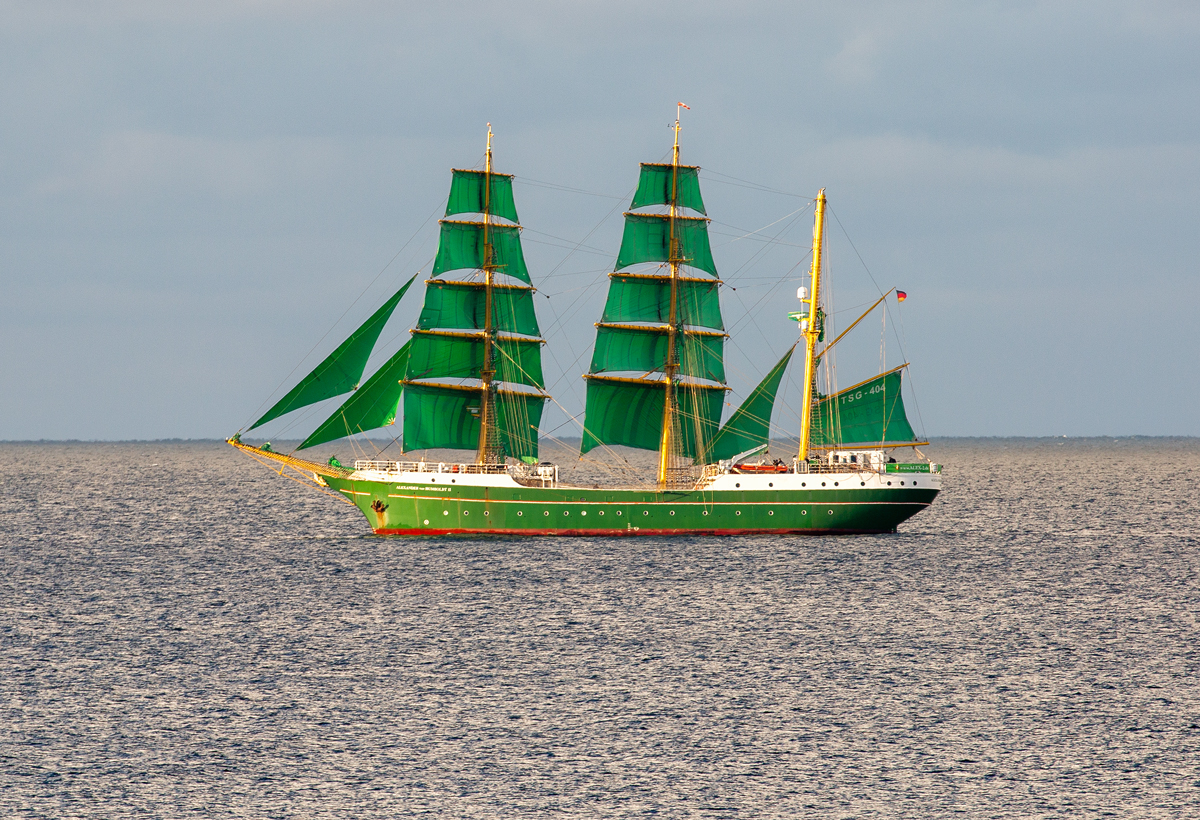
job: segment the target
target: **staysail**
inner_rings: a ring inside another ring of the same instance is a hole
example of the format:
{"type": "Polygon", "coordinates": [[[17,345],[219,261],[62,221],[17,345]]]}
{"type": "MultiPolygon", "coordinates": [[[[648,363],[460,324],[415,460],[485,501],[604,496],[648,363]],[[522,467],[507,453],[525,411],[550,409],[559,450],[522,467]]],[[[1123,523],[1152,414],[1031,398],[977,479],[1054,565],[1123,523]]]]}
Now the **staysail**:
{"type": "Polygon", "coordinates": [[[412,343],[408,342],[385,364],[351,395],[349,399],[296,448],[300,450],[354,434],[392,425],[396,420],[412,343]]]}
{"type": "Polygon", "coordinates": [[[852,446],[856,444],[876,446],[916,442],[917,437],[906,415],[901,389],[901,376],[906,364],[814,402],[812,412],[813,422],[810,435],[810,447],[823,449],[852,446]]]}
{"type": "Polygon", "coordinates": [[[291,411],[354,390],[361,380],[367,361],[382,330],[395,308],[415,279],[415,275],[407,282],[364,323],[279,401],[247,429],[251,430],[291,411]]]}
{"type": "Polygon", "coordinates": [[[769,427],[774,403],[782,377],[795,349],[794,345],[781,359],[732,415],[713,440],[707,458],[708,462],[727,459],[769,443],[769,427]]]}
{"type": "Polygon", "coordinates": [[[587,394],[581,454],[601,445],[621,445],[660,451],[658,482],[665,485],[675,473],[686,472],[686,462],[702,462],[718,429],[725,390],[723,351],[725,335],[718,297],[719,280],[708,237],[706,217],[680,214],[682,208],[705,215],[696,166],[679,165],[678,120],[672,164],[643,163],[630,212],[626,213],[623,237],[597,335],[587,382],[587,394]],[[655,269],[625,270],[644,263],[662,263],[655,269]],[[631,211],[666,206],[667,213],[631,211]]]}
{"type": "Polygon", "coordinates": [[[491,171],[490,128],[484,171],[454,169],[445,220],[441,220],[440,244],[417,327],[412,330],[411,350],[404,382],[403,442],[406,450],[434,448],[475,449],[479,464],[502,464],[507,457],[536,461],[538,453],[538,430],[546,396],[541,360],[542,340],[533,303],[533,289],[523,254],[511,176],[491,171]],[[477,214],[478,219],[450,219],[463,214],[477,214]],[[457,272],[461,278],[442,277],[457,272]]]}

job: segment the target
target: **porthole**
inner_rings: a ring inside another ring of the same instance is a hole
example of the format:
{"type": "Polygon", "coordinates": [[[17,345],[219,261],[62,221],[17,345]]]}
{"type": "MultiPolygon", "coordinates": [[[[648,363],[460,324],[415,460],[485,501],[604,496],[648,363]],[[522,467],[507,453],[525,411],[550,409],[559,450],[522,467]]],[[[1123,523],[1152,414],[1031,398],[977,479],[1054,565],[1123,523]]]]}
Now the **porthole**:
{"type": "Polygon", "coordinates": [[[737,511],[735,511],[735,515],[739,516],[741,515],[741,511],[739,510],[737,511]]]}
{"type": "Polygon", "coordinates": [[[580,512],[581,516],[586,516],[587,512],[586,510],[580,512]]]}
{"type": "Polygon", "coordinates": [[[740,483],[736,483],[735,486],[735,488],[740,488],[740,483]]]}
{"type": "Polygon", "coordinates": [[[802,510],[801,513],[801,515],[807,515],[807,510],[802,510]]]}
{"type": "Polygon", "coordinates": [[[827,511],[829,515],[833,515],[833,510],[829,510],[827,511]]]}
{"type": "Polygon", "coordinates": [[[523,512],[518,510],[517,515],[519,517],[523,516],[523,512]]]}
{"type": "Polygon", "coordinates": [[[773,487],[773,482],[769,482],[768,486],[771,487],[773,487]]]}
{"type": "Polygon", "coordinates": [[[485,517],[490,515],[490,511],[485,510],[483,513],[483,514],[485,517]]]}
{"type": "Polygon", "coordinates": [[[710,513],[707,511],[702,511],[702,515],[705,516],[706,516],[710,513]]]}
{"type": "Polygon", "coordinates": [[[905,482],[904,481],[900,481],[900,486],[904,486],[905,482]]]}
{"type": "Polygon", "coordinates": [[[448,510],[444,510],[443,513],[444,516],[448,516],[449,512],[448,510]]]}
{"type": "Polygon", "coordinates": [[[604,515],[604,511],[603,510],[599,510],[597,514],[601,516],[604,515]]]}
{"type": "Polygon", "coordinates": [[[671,510],[669,514],[672,516],[676,515],[675,514],[675,511],[673,510],[671,510]]]}
{"type": "Polygon", "coordinates": [[[424,525],[429,525],[429,519],[428,521],[427,519],[423,521],[424,525]]]}
{"type": "Polygon", "coordinates": [[[569,516],[569,511],[565,510],[563,512],[564,517],[565,516],[569,516]]]}
{"type": "Polygon", "coordinates": [[[647,511],[643,511],[643,515],[646,516],[648,516],[649,512],[648,509],[647,511]]]}
{"type": "Polygon", "coordinates": [[[890,481],[886,483],[888,486],[892,486],[892,482],[890,481]]]}
{"type": "Polygon", "coordinates": [[[821,482],[821,486],[824,487],[826,486],[826,482],[821,482]]]}
{"type": "Polygon", "coordinates": [[[804,482],[802,482],[802,487],[806,487],[806,483],[804,482]]]}
{"type": "Polygon", "coordinates": [[[773,510],[770,511],[768,511],[768,515],[771,516],[775,515],[773,510]]]}
{"type": "Polygon", "coordinates": [[[838,482],[834,482],[834,486],[836,487],[840,485],[839,484],[838,482]]]}
{"type": "Polygon", "coordinates": [[[544,516],[549,516],[549,511],[544,511],[544,516]]]}
{"type": "Polygon", "coordinates": [[[615,514],[618,516],[620,516],[622,515],[622,511],[618,510],[617,510],[615,514]]]}
{"type": "Polygon", "coordinates": [[[462,515],[463,514],[465,516],[469,515],[469,511],[463,511],[462,515]]]}
{"type": "Polygon", "coordinates": [[[860,486],[865,486],[865,482],[860,482],[860,486]]]}
{"type": "Polygon", "coordinates": [[[456,479],[451,479],[451,483],[456,483],[456,479]]]}

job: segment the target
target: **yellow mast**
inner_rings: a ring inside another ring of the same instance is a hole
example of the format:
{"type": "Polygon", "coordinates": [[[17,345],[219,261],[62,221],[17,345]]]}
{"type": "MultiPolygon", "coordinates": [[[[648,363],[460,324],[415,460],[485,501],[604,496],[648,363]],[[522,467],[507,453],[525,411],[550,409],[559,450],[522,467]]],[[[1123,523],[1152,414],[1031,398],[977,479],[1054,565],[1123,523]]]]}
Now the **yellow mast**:
{"type": "Polygon", "coordinates": [[[668,482],[671,453],[674,445],[673,430],[675,415],[674,378],[678,370],[677,351],[677,296],[679,269],[679,256],[676,245],[675,228],[679,159],[680,105],[678,103],[674,131],[672,186],[669,208],[669,265],[671,282],[668,324],[668,346],[666,363],[664,369],[666,381],[657,479],[660,487],[665,487],[668,482]]]}
{"type": "Polygon", "coordinates": [[[819,293],[823,242],[824,214],[826,201],[825,189],[821,188],[816,201],[815,220],[813,235],[811,281],[811,292],[807,301],[808,313],[807,323],[802,325],[802,333],[805,343],[805,364],[799,451],[798,458],[800,462],[806,462],[809,454],[813,391],[817,361],[814,354],[820,333],[818,317],[819,293]]]}
{"type": "Polygon", "coordinates": [[[488,122],[487,144],[485,156],[483,232],[484,250],[483,268],[485,289],[484,342],[483,362],[480,375],[481,382],[480,429],[477,456],[477,464],[492,463],[496,458],[494,393],[492,381],[495,373],[494,352],[495,331],[492,326],[494,266],[492,247],[489,234],[490,216],[490,177],[492,170],[492,130],[488,122]]]}

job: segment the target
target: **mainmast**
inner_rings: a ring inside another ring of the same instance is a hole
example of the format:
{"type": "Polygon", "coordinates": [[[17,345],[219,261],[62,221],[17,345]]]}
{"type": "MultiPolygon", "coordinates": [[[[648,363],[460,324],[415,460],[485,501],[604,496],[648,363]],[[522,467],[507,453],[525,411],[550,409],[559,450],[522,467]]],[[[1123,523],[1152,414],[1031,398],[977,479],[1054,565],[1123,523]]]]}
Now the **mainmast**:
{"type": "Polygon", "coordinates": [[[675,378],[679,368],[677,337],[680,330],[679,312],[677,308],[680,258],[676,229],[678,198],[680,112],[681,104],[677,104],[677,115],[674,125],[674,140],[672,164],[671,191],[669,203],[669,245],[668,262],[670,273],[670,295],[667,334],[667,354],[664,372],[666,379],[663,418],[657,478],[660,487],[665,487],[668,482],[672,452],[674,447],[676,406],[675,395],[675,378]]]}
{"type": "Polygon", "coordinates": [[[821,334],[820,319],[818,312],[825,208],[826,202],[825,191],[822,187],[817,195],[812,252],[811,291],[807,300],[801,303],[808,305],[807,319],[801,319],[801,330],[805,345],[805,364],[799,451],[798,458],[800,462],[807,462],[810,447],[812,415],[812,403],[816,368],[818,361],[815,357],[815,347],[821,334]]]}
{"type": "Polygon", "coordinates": [[[680,163],[680,111],[685,105],[678,104],[671,162],[641,163],[638,185],[625,218],[621,247],[610,280],[608,296],[600,322],[587,379],[587,398],[581,454],[601,445],[630,446],[658,453],[657,484],[663,488],[691,481],[697,464],[708,458],[708,446],[718,430],[726,390],[723,349],[725,335],[718,294],[720,283],[707,232],[708,220],[700,190],[699,167],[680,163]],[[654,270],[625,270],[646,263],[656,263],[654,270]]]}
{"type": "Polygon", "coordinates": [[[482,220],[484,291],[484,339],[483,362],[480,374],[481,385],[480,430],[476,463],[486,464],[504,461],[504,454],[499,444],[495,414],[496,389],[494,384],[496,331],[493,325],[493,299],[495,262],[490,233],[492,154],[492,130],[488,122],[483,189],[483,206],[482,220]]]}

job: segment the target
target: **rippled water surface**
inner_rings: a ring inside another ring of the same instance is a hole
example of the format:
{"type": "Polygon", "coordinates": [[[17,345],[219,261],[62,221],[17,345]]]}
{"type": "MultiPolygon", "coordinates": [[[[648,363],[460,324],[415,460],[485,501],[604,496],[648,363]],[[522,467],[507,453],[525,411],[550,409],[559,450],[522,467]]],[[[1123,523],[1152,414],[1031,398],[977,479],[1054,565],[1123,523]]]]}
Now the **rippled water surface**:
{"type": "Polygon", "coordinates": [[[0,444],[0,816],[27,817],[675,817],[1200,817],[1200,491],[1200,442],[1193,440],[957,440],[934,445],[929,455],[946,464],[945,490],[934,506],[887,536],[633,539],[385,539],[372,536],[357,510],[266,470],[222,444],[0,444]]]}

